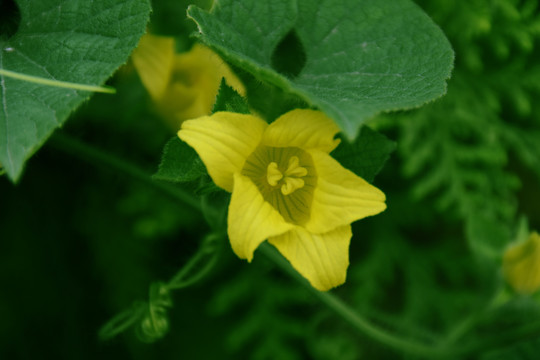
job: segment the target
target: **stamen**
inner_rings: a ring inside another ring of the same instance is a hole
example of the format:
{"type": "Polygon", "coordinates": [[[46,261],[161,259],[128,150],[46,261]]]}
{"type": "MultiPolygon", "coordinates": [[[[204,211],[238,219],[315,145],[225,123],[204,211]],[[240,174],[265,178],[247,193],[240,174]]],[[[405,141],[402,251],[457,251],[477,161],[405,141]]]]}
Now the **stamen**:
{"type": "Polygon", "coordinates": [[[305,183],[303,179],[298,178],[286,177],[284,181],[284,183],[281,188],[281,191],[283,195],[288,195],[301,188],[304,187],[305,183]]]}
{"type": "Polygon", "coordinates": [[[292,156],[289,160],[288,167],[285,173],[285,177],[290,176],[301,177],[306,176],[308,172],[306,168],[299,166],[299,158],[296,156],[292,156]]]}
{"type": "Polygon", "coordinates": [[[268,165],[267,170],[267,182],[272,186],[277,186],[278,182],[283,178],[283,174],[281,172],[278,168],[278,166],[276,162],[272,162],[268,165]]]}

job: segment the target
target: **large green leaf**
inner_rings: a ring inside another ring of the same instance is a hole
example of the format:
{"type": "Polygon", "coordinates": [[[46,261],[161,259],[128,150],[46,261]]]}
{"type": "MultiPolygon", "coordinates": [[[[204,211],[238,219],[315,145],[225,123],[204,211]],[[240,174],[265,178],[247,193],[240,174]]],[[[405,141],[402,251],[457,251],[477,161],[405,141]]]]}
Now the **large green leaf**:
{"type": "MultiPolygon", "coordinates": [[[[16,33],[8,39],[0,37],[0,69],[50,80],[91,85],[101,85],[127,58],[144,32],[150,9],[148,0],[39,0],[17,0],[21,17],[20,25],[16,33]]],[[[11,179],[16,180],[21,174],[24,163],[43,143],[56,128],[62,125],[73,110],[90,96],[91,92],[49,86],[0,75],[0,160],[11,179]]]]}
{"type": "MultiPolygon", "coordinates": [[[[160,165],[157,173],[153,175],[153,179],[179,183],[186,182],[190,182],[198,179],[207,173],[205,166],[195,150],[176,136],[165,145],[160,165]]],[[[227,111],[245,114],[249,114],[249,108],[245,99],[226,83],[226,81],[223,77],[220,86],[212,112],[213,113],[220,111],[227,111]]]]}
{"type": "Polygon", "coordinates": [[[217,51],[231,63],[252,73],[255,77],[298,95],[310,104],[321,109],[334,119],[349,138],[354,138],[361,124],[377,112],[417,107],[445,93],[445,80],[449,78],[453,62],[453,52],[449,43],[439,28],[411,0],[276,0],[270,1],[248,0],[221,0],[215,2],[210,14],[196,7],[190,7],[187,14],[198,23],[200,40],[217,51]],[[283,68],[285,61],[276,61],[275,55],[286,56],[285,48],[294,54],[302,66],[283,68]]]}

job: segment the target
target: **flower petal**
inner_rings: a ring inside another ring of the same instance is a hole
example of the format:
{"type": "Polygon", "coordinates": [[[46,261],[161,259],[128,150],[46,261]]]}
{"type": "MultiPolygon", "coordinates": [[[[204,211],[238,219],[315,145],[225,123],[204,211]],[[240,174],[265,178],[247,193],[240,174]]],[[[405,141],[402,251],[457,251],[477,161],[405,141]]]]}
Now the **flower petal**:
{"type": "Polygon", "coordinates": [[[132,55],[132,61],[140,77],[142,82],[149,93],[154,100],[160,99],[164,94],[170,79],[173,65],[175,41],[173,37],[166,37],[147,34],[141,38],[138,46],[134,51],[132,55]]]}
{"type": "Polygon", "coordinates": [[[338,126],[322,112],[308,109],[295,109],[281,116],[269,125],[263,136],[263,144],[268,146],[279,147],[297,147],[305,150],[316,149],[329,153],[336,148],[340,141],[339,139],[334,139],[334,137],[339,131],[338,126]]]}
{"type": "Polygon", "coordinates": [[[317,184],[314,189],[310,220],[305,225],[306,229],[315,233],[324,233],[339,226],[351,223],[362,218],[380,213],[386,209],[384,193],[347,169],[343,168],[336,160],[324,152],[314,150],[308,152],[311,154],[317,175],[317,184]]]}
{"type": "Polygon", "coordinates": [[[184,122],[178,134],[180,138],[194,148],[201,158],[214,182],[219,186],[229,192],[233,191],[233,173],[241,171],[246,159],[256,148],[259,144],[263,133],[268,124],[256,116],[225,112],[218,112],[210,116],[206,116],[184,122]]]}
{"type": "Polygon", "coordinates": [[[505,252],[503,258],[503,272],[508,283],[513,287],[516,292],[523,294],[530,294],[534,293],[540,289],[540,236],[537,232],[532,232],[526,242],[511,245],[505,252]]]}
{"type": "Polygon", "coordinates": [[[245,96],[245,88],[243,84],[226,63],[214,52],[209,48],[197,42],[189,52],[181,53],[176,55],[173,68],[184,81],[194,87],[198,87],[202,90],[208,90],[207,97],[212,97],[210,107],[213,105],[222,78],[226,79],[228,85],[232,87],[241,95],[245,96]]]}
{"type": "Polygon", "coordinates": [[[325,291],[344,283],[346,279],[346,271],[349,264],[349,260],[348,255],[350,240],[352,236],[351,225],[345,225],[337,228],[329,232],[322,234],[314,234],[299,226],[292,230],[282,235],[270,238],[269,242],[277,248],[285,258],[287,258],[293,267],[310,282],[312,286],[321,291],[325,291]]]}
{"type": "Polygon", "coordinates": [[[280,235],[292,229],[294,225],[287,223],[279,213],[268,203],[263,198],[259,190],[248,177],[235,173],[234,176],[234,187],[229,207],[228,222],[228,234],[233,251],[241,258],[251,261],[255,250],[263,241],[270,237],[280,235]]]}

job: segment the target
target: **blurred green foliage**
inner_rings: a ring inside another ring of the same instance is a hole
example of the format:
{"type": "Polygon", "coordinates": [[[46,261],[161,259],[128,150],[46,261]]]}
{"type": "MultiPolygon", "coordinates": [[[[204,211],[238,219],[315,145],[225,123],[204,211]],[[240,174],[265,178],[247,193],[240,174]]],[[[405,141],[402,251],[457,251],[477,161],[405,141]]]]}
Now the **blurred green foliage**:
{"type": "MultiPolygon", "coordinates": [[[[374,181],[388,196],[387,212],[354,224],[347,284],[333,291],[377,326],[412,340],[434,343],[441,341],[456,342],[458,348],[481,343],[486,337],[540,321],[539,295],[515,298],[493,312],[491,307],[508,294],[500,272],[501,251],[516,237],[518,217],[525,216],[531,229],[540,229],[540,104],[537,100],[540,94],[540,7],[535,0],[418,0],[418,4],[434,19],[451,41],[456,54],[455,70],[446,96],[420,109],[380,116],[368,124],[397,142],[398,150],[374,181]],[[470,316],[479,321],[467,326],[470,316]]],[[[16,187],[0,176],[0,280],[3,285],[0,300],[0,358],[17,359],[53,358],[58,359],[341,359],[413,359],[357,333],[301,287],[273,266],[258,250],[251,265],[239,260],[225,246],[212,273],[196,285],[171,293],[167,335],[153,344],[141,343],[135,332],[127,332],[106,343],[98,339],[98,329],[109,319],[138,301],[148,301],[150,284],[170,279],[197,251],[210,227],[200,215],[146,184],[65,153],[54,139],[29,163],[27,173],[16,187]]],[[[118,96],[96,95],[72,116],[64,131],[138,165],[149,174],[155,173],[165,144],[175,134],[151,111],[150,100],[133,70],[127,65],[112,80],[118,96]]],[[[184,19],[187,1],[154,1],[152,31],[178,36],[188,48],[193,27],[173,19],[184,19]]],[[[536,359],[540,346],[536,338],[517,338],[510,342],[490,342],[467,358],[486,360],[536,359]]],[[[194,190],[199,184],[179,185],[194,190]]]]}
{"type": "Polygon", "coordinates": [[[416,198],[431,198],[442,213],[454,215],[464,220],[468,239],[473,250],[484,256],[496,258],[511,240],[519,207],[517,198],[522,176],[536,175],[535,185],[540,177],[540,109],[536,100],[540,93],[540,64],[537,60],[540,53],[537,45],[540,32],[540,10],[537,1],[478,1],[458,3],[447,1],[424,2],[425,8],[444,29],[456,50],[456,66],[446,97],[415,112],[398,115],[399,135],[398,141],[404,161],[404,174],[415,179],[413,191],[416,198]]]}

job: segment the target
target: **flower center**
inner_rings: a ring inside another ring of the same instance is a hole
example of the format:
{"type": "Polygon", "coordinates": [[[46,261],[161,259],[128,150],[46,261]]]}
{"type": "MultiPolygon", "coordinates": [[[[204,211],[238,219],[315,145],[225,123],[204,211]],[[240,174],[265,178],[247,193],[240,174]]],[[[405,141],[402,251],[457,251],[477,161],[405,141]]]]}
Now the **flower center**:
{"type": "Polygon", "coordinates": [[[304,187],[305,181],[301,178],[306,176],[308,172],[306,168],[299,165],[299,159],[296,155],[289,158],[287,170],[284,173],[280,172],[277,162],[271,162],[267,168],[267,178],[268,184],[274,187],[281,185],[281,193],[286,196],[291,194],[295,191],[304,187]]]}
{"type": "Polygon", "coordinates": [[[263,198],[275,208],[283,217],[288,222],[301,225],[307,222],[310,217],[312,199],[317,180],[315,169],[310,155],[302,149],[291,147],[280,148],[264,146],[259,146],[248,158],[241,173],[250,178],[260,191],[263,198]]]}

